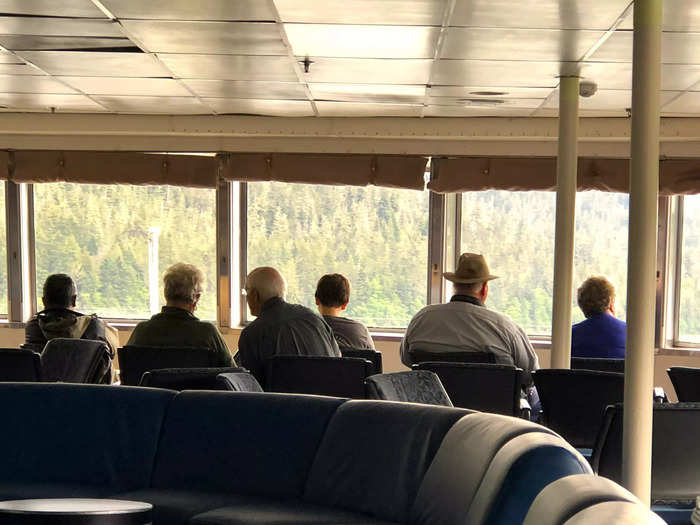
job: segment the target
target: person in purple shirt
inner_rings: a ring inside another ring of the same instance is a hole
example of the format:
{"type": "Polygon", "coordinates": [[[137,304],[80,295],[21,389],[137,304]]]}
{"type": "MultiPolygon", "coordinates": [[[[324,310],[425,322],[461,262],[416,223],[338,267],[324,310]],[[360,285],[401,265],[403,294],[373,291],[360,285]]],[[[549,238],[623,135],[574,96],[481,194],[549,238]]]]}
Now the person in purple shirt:
{"type": "Polygon", "coordinates": [[[626,334],[626,323],[616,318],[614,306],[615,298],[615,288],[604,276],[595,276],[587,278],[578,289],[577,296],[578,304],[587,319],[572,326],[572,342],[571,353],[572,357],[607,358],[624,358],[625,354],[626,334]]]}

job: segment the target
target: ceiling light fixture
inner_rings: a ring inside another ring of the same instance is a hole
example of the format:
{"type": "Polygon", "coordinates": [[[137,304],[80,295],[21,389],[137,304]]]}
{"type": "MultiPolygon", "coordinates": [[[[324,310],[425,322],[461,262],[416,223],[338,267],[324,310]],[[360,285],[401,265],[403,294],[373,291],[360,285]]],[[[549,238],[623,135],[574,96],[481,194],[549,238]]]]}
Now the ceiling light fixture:
{"type": "Polygon", "coordinates": [[[503,96],[508,94],[508,92],[498,91],[474,91],[469,93],[470,95],[481,96],[491,96],[489,97],[503,96]]]}
{"type": "Polygon", "coordinates": [[[461,99],[458,99],[458,102],[463,104],[466,106],[470,106],[491,107],[500,105],[505,103],[505,101],[501,99],[472,98],[465,98],[461,99]]]}

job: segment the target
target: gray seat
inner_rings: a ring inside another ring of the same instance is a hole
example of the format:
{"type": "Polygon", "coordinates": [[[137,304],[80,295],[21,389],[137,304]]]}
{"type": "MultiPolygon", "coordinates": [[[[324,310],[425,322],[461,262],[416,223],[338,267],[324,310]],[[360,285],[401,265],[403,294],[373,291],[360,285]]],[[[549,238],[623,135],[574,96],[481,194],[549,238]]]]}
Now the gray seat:
{"type": "Polygon", "coordinates": [[[672,367],[667,369],[667,373],[672,383],[678,399],[681,402],[700,402],[700,368],[686,367],[672,367]]]}
{"type": "Polygon", "coordinates": [[[104,383],[110,384],[112,368],[110,350],[105,342],[94,340],[63,338],[55,338],[47,342],[41,355],[41,372],[42,380],[49,382],[58,381],[63,382],[99,384],[104,383]]]}
{"type": "Polygon", "coordinates": [[[217,375],[217,380],[222,390],[225,390],[241,392],[263,392],[262,387],[252,374],[245,372],[230,372],[228,373],[221,373],[217,375]]]}
{"type": "Polygon", "coordinates": [[[174,368],[214,368],[217,363],[216,356],[213,350],[206,348],[180,347],[125,346],[117,350],[120,370],[121,385],[138,386],[144,373],[152,370],[174,368]]]}
{"type": "Polygon", "coordinates": [[[573,357],[571,359],[571,369],[580,370],[578,369],[611,372],[624,373],[625,367],[625,362],[624,358],[595,358],[573,357]]]}
{"type": "Polygon", "coordinates": [[[411,402],[453,407],[453,405],[437,374],[429,371],[420,370],[418,371],[411,371],[372,375],[366,379],[367,397],[371,399],[378,399],[396,401],[411,402]]]}
{"type": "Polygon", "coordinates": [[[490,352],[480,352],[466,351],[460,352],[446,351],[442,352],[436,351],[431,351],[418,348],[412,348],[409,353],[413,364],[425,362],[446,362],[469,363],[496,363],[496,355],[490,352]]]}
{"type": "Polygon", "coordinates": [[[178,368],[158,369],[145,372],[142,377],[140,382],[140,386],[163,388],[179,391],[186,390],[227,390],[217,379],[218,375],[224,373],[232,373],[243,369],[232,367],[221,367],[219,368],[178,368]]]}
{"type": "Polygon", "coordinates": [[[342,357],[352,357],[366,359],[372,362],[374,370],[372,374],[379,374],[383,373],[382,353],[372,349],[360,349],[345,347],[340,347],[342,357]]]}
{"type": "Polygon", "coordinates": [[[31,382],[40,381],[41,377],[41,365],[40,354],[29,350],[2,348],[0,351],[0,381],[22,382],[27,381],[31,382]]]}

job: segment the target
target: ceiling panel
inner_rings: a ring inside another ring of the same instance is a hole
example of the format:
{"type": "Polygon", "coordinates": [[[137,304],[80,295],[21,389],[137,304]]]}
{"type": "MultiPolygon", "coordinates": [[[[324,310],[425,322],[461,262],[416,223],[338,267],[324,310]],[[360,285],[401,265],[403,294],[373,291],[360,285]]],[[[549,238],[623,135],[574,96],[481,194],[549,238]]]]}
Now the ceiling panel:
{"type": "Polygon", "coordinates": [[[429,117],[480,117],[484,116],[511,117],[525,117],[529,116],[533,113],[533,109],[508,107],[465,107],[443,106],[433,106],[425,107],[424,116],[429,117]]]}
{"type": "Polygon", "coordinates": [[[258,21],[275,21],[275,16],[271,2],[258,0],[194,0],[102,0],[103,5],[119,18],[140,19],[183,20],[258,21]]]}
{"type": "Polygon", "coordinates": [[[56,77],[84,93],[94,95],[116,95],[139,96],[171,96],[192,97],[191,93],[176,80],[160,78],[126,78],[104,77],[56,77]]]}
{"type": "Polygon", "coordinates": [[[44,75],[46,74],[37,69],[27,64],[0,63],[0,75],[44,75]]]}
{"type": "Polygon", "coordinates": [[[21,57],[35,64],[43,70],[52,75],[73,76],[103,76],[120,77],[127,73],[132,77],[170,77],[169,72],[162,67],[152,55],[141,53],[100,52],[60,51],[28,51],[19,53],[21,57]]]}
{"type": "Polygon", "coordinates": [[[0,44],[7,49],[19,51],[32,50],[73,50],[130,48],[135,47],[132,41],[125,38],[74,37],[36,36],[0,35],[0,44]]]}
{"type": "Polygon", "coordinates": [[[465,107],[472,108],[476,107],[481,108],[525,108],[536,109],[544,102],[545,98],[512,98],[490,97],[467,97],[463,98],[451,97],[429,97],[427,101],[427,105],[465,107]]]}
{"type": "Polygon", "coordinates": [[[662,113],[696,114],[700,113],[700,92],[687,92],[666,105],[662,106],[662,113]]]}
{"type": "Polygon", "coordinates": [[[211,109],[201,103],[197,98],[191,97],[142,97],[138,96],[134,97],[110,96],[92,96],[95,100],[110,110],[119,113],[175,114],[212,114],[211,109]]]}
{"type": "Polygon", "coordinates": [[[244,99],[207,98],[203,101],[218,113],[223,114],[243,114],[273,116],[294,117],[315,116],[310,101],[294,100],[266,100],[244,99]]]}
{"type": "Polygon", "coordinates": [[[0,51],[0,64],[23,64],[24,62],[12,53],[7,51],[0,51]]]}
{"type": "Polygon", "coordinates": [[[423,109],[423,105],[362,103],[342,102],[336,102],[318,101],[316,104],[320,117],[369,117],[382,116],[405,117],[420,117],[423,109]]]}
{"type": "MultiPolygon", "coordinates": [[[[672,64],[700,64],[700,33],[678,33],[664,32],[662,38],[662,62],[672,64]]],[[[593,61],[611,61],[632,62],[633,33],[629,31],[616,31],[589,59],[593,61]]]]}
{"type": "MultiPolygon", "coordinates": [[[[663,29],[666,31],[700,31],[700,0],[666,0],[663,4],[663,29]]],[[[622,29],[633,29],[633,16],[631,12],[620,27],[622,29]]]]}
{"type": "Polygon", "coordinates": [[[199,97],[214,98],[272,99],[276,100],[299,99],[306,99],[306,93],[302,84],[291,82],[240,81],[186,79],[184,81],[199,97]]]}
{"type": "Polygon", "coordinates": [[[344,83],[408,84],[427,84],[429,79],[432,60],[424,59],[359,59],[311,57],[312,63],[308,72],[304,75],[307,82],[314,83],[318,82],[339,83],[344,83]]]}
{"type": "Polygon", "coordinates": [[[28,17],[14,17],[0,16],[0,34],[13,35],[71,36],[119,37],[124,37],[117,23],[104,19],[82,19],[60,18],[28,17]]]}
{"type": "Polygon", "coordinates": [[[55,0],[0,0],[0,12],[8,14],[23,15],[67,17],[82,17],[105,18],[105,14],[89,0],[62,0],[59,2],[55,0]]]}
{"type": "Polygon", "coordinates": [[[383,0],[379,2],[375,0],[325,0],[321,3],[317,0],[274,0],[283,22],[334,24],[368,24],[393,25],[440,26],[448,0],[383,0]]]}
{"type": "Polygon", "coordinates": [[[430,96],[437,97],[471,98],[480,97],[517,98],[537,98],[541,99],[545,98],[552,92],[552,88],[507,87],[479,86],[448,86],[434,85],[429,87],[427,91],[430,96]]]}
{"type": "Polygon", "coordinates": [[[0,105],[12,110],[52,111],[52,107],[57,112],[72,112],[76,111],[99,112],[107,111],[102,107],[83,95],[59,94],[28,94],[0,93],[0,105]]]}
{"type": "Polygon", "coordinates": [[[288,57],[276,56],[242,56],[208,55],[168,54],[159,54],[158,58],[178,77],[218,80],[263,80],[289,82],[294,82],[298,80],[291,61],[288,57]]]}
{"type": "Polygon", "coordinates": [[[471,85],[508,86],[541,87],[553,87],[559,84],[557,77],[560,71],[560,63],[552,62],[485,61],[455,60],[440,60],[436,65],[431,83],[435,84],[460,86],[471,85]]]}
{"type": "Polygon", "coordinates": [[[263,55],[287,55],[287,50],[282,40],[279,28],[273,23],[217,22],[144,21],[123,21],[124,28],[150,52],[181,53],[263,55]]]}
{"type": "MultiPolygon", "coordinates": [[[[598,63],[592,62],[582,64],[581,73],[583,78],[596,82],[599,89],[623,89],[630,90],[632,86],[632,63],[598,63]]],[[[661,68],[661,89],[668,91],[682,91],[700,81],[700,65],[663,64],[661,68]]]]}
{"type": "MultiPolygon", "coordinates": [[[[579,97],[579,106],[581,110],[613,110],[626,111],[626,109],[631,107],[631,90],[599,90],[591,97],[579,97]]],[[[544,106],[548,108],[558,108],[559,102],[559,91],[555,90],[544,106]]],[[[676,91],[662,91],[660,95],[661,106],[680,93],[676,91]]]]}
{"type": "Polygon", "coordinates": [[[583,31],[540,29],[459,28],[449,28],[442,53],[442,58],[461,59],[508,60],[516,58],[520,60],[559,61],[577,61],[605,34],[598,31],[583,31]]]}
{"type": "Polygon", "coordinates": [[[346,84],[324,83],[313,83],[308,85],[314,99],[319,100],[354,102],[363,102],[405,104],[422,104],[425,97],[426,85],[395,85],[373,84],[346,84]]]}
{"type": "Polygon", "coordinates": [[[630,0],[609,0],[593,3],[588,0],[458,0],[449,25],[455,26],[571,29],[581,29],[608,30],[626,8],[630,0]]]}
{"type": "Polygon", "coordinates": [[[48,76],[18,76],[0,75],[0,92],[7,93],[33,93],[56,94],[77,94],[76,90],[69,87],[60,82],[55,80],[48,76]]]}
{"type": "Polygon", "coordinates": [[[306,56],[359,58],[432,58],[435,53],[435,48],[440,29],[435,27],[405,26],[378,26],[306,24],[284,24],[285,29],[294,54],[301,57],[306,56]]]}

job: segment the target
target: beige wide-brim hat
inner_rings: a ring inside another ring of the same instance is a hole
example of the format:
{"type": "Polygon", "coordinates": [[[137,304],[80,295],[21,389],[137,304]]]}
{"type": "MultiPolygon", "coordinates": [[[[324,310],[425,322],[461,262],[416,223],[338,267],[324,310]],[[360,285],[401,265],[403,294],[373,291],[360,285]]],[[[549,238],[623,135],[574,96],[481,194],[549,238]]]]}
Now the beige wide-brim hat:
{"type": "Polygon", "coordinates": [[[469,253],[465,253],[460,256],[457,268],[455,272],[447,272],[443,273],[444,277],[451,282],[468,284],[489,281],[499,277],[491,274],[485,259],[482,254],[469,253]]]}

